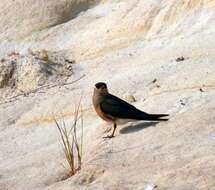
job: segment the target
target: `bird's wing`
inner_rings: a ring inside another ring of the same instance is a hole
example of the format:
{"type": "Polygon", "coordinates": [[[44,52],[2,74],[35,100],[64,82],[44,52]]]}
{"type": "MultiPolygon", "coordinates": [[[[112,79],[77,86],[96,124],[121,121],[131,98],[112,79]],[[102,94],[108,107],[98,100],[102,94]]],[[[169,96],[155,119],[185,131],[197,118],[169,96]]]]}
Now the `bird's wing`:
{"type": "Polygon", "coordinates": [[[104,99],[101,103],[100,105],[102,110],[104,113],[113,117],[120,118],[135,119],[139,118],[140,114],[141,115],[145,113],[137,109],[132,105],[117,97],[110,94],[107,94],[104,99]]]}

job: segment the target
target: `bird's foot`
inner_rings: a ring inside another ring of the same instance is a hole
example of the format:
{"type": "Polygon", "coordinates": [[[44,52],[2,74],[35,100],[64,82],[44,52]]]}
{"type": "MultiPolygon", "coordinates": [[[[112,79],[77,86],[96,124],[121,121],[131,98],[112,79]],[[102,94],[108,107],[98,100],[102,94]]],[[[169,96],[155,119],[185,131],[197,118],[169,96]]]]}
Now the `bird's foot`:
{"type": "Polygon", "coordinates": [[[112,132],[111,135],[108,135],[105,137],[102,138],[113,138],[115,133],[116,128],[116,124],[114,124],[114,127],[112,132]]]}
{"type": "Polygon", "coordinates": [[[112,138],[116,136],[113,135],[108,135],[106,136],[102,137],[104,138],[112,138]]]}

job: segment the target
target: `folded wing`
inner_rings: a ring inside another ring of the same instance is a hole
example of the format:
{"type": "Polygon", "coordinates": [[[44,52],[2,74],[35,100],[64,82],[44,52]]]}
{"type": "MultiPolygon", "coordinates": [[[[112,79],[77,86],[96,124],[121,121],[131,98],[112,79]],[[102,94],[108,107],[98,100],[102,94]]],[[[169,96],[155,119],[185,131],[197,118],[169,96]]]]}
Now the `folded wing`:
{"type": "Polygon", "coordinates": [[[101,108],[103,112],[113,117],[119,118],[136,119],[141,119],[143,115],[147,116],[148,114],[141,111],[134,107],[133,105],[129,104],[121,99],[117,97],[110,94],[108,94],[104,99],[104,100],[101,104],[101,108]]]}
{"type": "Polygon", "coordinates": [[[164,121],[169,120],[167,119],[159,118],[162,117],[168,116],[168,114],[149,114],[140,110],[137,109],[137,108],[121,99],[113,95],[109,94],[108,94],[101,103],[101,108],[104,113],[111,116],[112,117],[124,119],[128,119],[145,120],[153,120],[157,121],[165,120],[164,121]]]}

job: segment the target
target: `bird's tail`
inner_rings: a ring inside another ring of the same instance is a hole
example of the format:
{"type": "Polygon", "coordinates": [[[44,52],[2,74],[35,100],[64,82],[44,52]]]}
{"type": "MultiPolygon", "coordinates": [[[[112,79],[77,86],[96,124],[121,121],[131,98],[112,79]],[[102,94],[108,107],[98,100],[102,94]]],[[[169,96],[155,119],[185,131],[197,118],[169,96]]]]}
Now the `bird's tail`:
{"type": "Polygon", "coordinates": [[[149,120],[150,122],[150,120],[155,121],[168,121],[168,118],[164,118],[162,117],[167,117],[170,115],[168,114],[147,114],[149,115],[145,116],[145,120],[149,120]]]}

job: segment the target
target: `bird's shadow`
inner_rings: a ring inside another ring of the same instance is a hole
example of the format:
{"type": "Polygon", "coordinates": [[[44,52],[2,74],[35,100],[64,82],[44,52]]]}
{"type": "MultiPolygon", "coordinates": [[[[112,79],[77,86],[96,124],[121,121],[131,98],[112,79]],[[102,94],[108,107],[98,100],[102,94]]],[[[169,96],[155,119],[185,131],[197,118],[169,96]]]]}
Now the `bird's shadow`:
{"type": "Polygon", "coordinates": [[[156,122],[146,122],[136,123],[128,126],[121,129],[120,132],[122,134],[132,133],[137,132],[146,128],[151,127],[156,127],[156,125],[160,122],[154,121],[156,122]]]}

